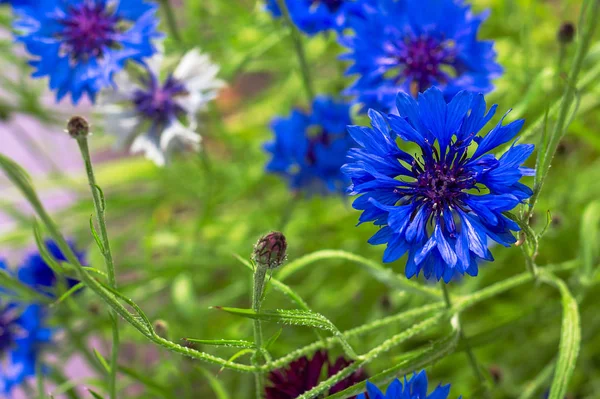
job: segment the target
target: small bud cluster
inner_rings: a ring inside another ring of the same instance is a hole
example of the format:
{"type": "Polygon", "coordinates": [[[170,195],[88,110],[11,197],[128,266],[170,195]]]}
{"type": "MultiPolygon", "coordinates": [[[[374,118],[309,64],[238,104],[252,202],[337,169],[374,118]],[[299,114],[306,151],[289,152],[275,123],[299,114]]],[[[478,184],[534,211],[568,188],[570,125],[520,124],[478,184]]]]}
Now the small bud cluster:
{"type": "Polygon", "coordinates": [[[575,34],[575,27],[573,23],[569,22],[562,23],[558,31],[557,36],[558,41],[563,44],[568,44],[572,42],[574,38],[575,34]]]}
{"type": "Polygon", "coordinates": [[[285,236],[280,232],[272,232],[262,237],[261,237],[254,247],[252,258],[257,265],[271,269],[281,266],[287,260],[287,244],[285,236]]]}

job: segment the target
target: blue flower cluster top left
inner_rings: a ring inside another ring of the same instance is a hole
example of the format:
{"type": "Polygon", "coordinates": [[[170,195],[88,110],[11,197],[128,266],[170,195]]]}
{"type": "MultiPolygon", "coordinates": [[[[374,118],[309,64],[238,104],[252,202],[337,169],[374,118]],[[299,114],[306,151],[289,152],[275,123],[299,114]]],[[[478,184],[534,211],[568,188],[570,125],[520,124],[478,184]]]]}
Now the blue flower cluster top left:
{"type": "Polygon", "coordinates": [[[153,40],[162,36],[157,32],[158,20],[156,14],[157,6],[153,3],[142,0],[46,0],[32,4],[16,2],[12,4],[16,18],[14,26],[17,33],[17,40],[23,43],[33,58],[30,63],[34,69],[33,77],[48,77],[51,90],[55,91],[58,102],[69,93],[75,105],[85,94],[93,101],[100,90],[112,84],[114,74],[124,68],[128,60],[141,63],[156,52],[153,40]]]}
{"type": "Polygon", "coordinates": [[[275,140],[266,144],[265,149],[272,154],[272,158],[265,168],[268,172],[280,174],[289,180],[292,189],[313,193],[343,193],[347,180],[339,168],[345,163],[347,151],[353,146],[354,142],[348,134],[346,128],[351,123],[350,114],[350,105],[326,97],[317,97],[312,104],[313,109],[310,114],[295,109],[288,118],[276,118],[272,123],[272,129],[275,135],[275,140]]]}

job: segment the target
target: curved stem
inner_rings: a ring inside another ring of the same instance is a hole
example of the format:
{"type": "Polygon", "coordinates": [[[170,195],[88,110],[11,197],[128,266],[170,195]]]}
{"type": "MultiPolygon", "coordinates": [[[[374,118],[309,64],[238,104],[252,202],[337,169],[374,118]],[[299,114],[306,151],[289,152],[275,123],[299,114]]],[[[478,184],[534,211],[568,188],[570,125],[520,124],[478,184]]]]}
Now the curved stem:
{"type": "MultiPolygon", "coordinates": [[[[459,336],[461,341],[464,342],[465,347],[465,351],[467,355],[469,362],[478,381],[480,386],[484,388],[486,397],[490,398],[489,390],[482,372],[475,355],[470,345],[468,340],[463,331],[462,327],[460,323],[459,313],[456,313],[456,321],[458,325],[459,336]]],[[[446,305],[449,310],[453,309],[452,303],[447,284],[443,281],[441,281],[441,285],[444,298],[446,305]]]]}
{"type": "MultiPolygon", "coordinates": [[[[90,155],[87,138],[85,135],[76,139],[78,144],[85,164],[88,180],[92,194],[96,217],[100,232],[103,254],[107,271],[109,285],[116,290],[116,276],[114,263],[110,246],[106,224],[105,213],[105,205],[103,195],[99,187],[96,182],[90,155]]],[[[118,316],[114,310],[111,311],[112,339],[112,345],[111,360],[109,378],[109,394],[111,399],[117,399],[116,388],[116,377],[118,366],[119,343],[120,339],[119,335],[118,316]]]]}
{"type": "Polygon", "coordinates": [[[296,26],[291,19],[285,0],[277,0],[277,3],[287,24],[291,31],[291,35],[293,43],[298,59],[300,66],[304,87],[309,101],[313,100],[315,96],[315,93],[311,77],[303,42],[302,37],[296,26]]]}

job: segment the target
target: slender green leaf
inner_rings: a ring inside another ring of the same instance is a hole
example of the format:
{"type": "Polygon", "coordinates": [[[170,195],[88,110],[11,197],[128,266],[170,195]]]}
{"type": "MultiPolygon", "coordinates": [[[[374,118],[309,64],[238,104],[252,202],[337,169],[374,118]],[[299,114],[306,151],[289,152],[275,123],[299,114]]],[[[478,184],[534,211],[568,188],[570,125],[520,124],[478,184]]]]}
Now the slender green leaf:
{"type": "Polygon", "coordinates": [[[108,363],[101,353],[100,354],[94,347],[93,352],[99,362],[103,367],[107,373],[110,373],[110,367],[108,363]]]}
{"type": "Polygon", "coordinates": [[[28,286],[20,282],[16,279],[9,275],[9,273],[5,270],[0,269],[0,285],[5,291],[2,292],[2,296],[15,296],[26,302],[33,302],[50,303],[50,299],[44,295],[28,286]]]}
{"type": "Polygon", "coordinates": [[[160,395],[163,398],[169,398],[173,397],[173,396],[167,387],[162,386],[153,379],[136,370],[129,367],[123,365],[119,365],[118,368],[121,373],[129,377],[145,386],[148,390],[160,395]]]}
{"type": "Polygon", "coordinates": [[[290,325],[298,325],[312,327],[332,332],[336,336],[343,347],[347,355],[352,358],[356,358],[356,354],[345,338],[333,323],[324,316],[315,312],[304,310],[277,310],[256,312],[251,309],[247,309],[223,307],[216,308],[238,316],[264,321],[290,325]]]}
{"type": "Polygon", "coordinates": [[[94,187],[98,192],[100,199],[100,203],[101,207],[100,208],[100,212],[105,212],[106,208],[106,203],[104,193],[100,186],[96,184],[95,183],[94,187]]]}
{"type": "Polygon", "coordinates": [[[563,399],[566,394],[570,380],[575,369],[580,348],[581,338],[581,333],[580,318],[577,301],[575,300],[564,281],[548,272],[543,272],[541,276],[541,280],[556,287],[560,292],[562,300],[563,312],[563,317],[557,363],[550,392],[549,399],[563,399]]]}
{"type": "Polygon", "coordinates": [[[185,338],[185,341],[202,344],[216,346],[220,346],[242,348],[248,348],[255,349],[256,345],[252,342],[241,340],[213,340],[201,339],[185,338]]]}
{"type": "Polygon", "coordinates": [[[51,306],[56,306],[60,304],[65,300],[86,286],[84,284],[80,282],[71,288],[57,299],[56,301],[51,304],[51,306]]]}
{"type": "Polygon", "coordinates": [[[266,342],[265,346],[265,350],[269,350],[272,346],[277,340],[280,336],[283,331],[283,328],[281,328],[266,342]]]}
{"type": "Polygon", "coordinates": [[[530,381],[523,389],[519,399],[529,399],[538,398],[541,396],[540,392],[542,392],[544,387],[546,387],[551,377],[555,367],[554,361],[552,361],[536,376],[534,380],[530,381]]]}
{"type": "Polygon", "coordinates": [[[220,381],[207,370],[205,368],[198,366],[194,367],[202,374],[204,375],[212,389],[215,394],[216,399],[228,399],[230,398],[226,390],[221,381],[220,381]]]}
{"type": "Polygon", "coordinates": [[[88,389],[88,392],[93,396],[94,396],[95,399],[104,399],[99,394],[94,391],[90,389],[88,389]]]}
{"type": "Polygon", "coordinates": [[[94,216],[95,215],[91,214],[89,220],[89,224],[90,230],[98,248],[103,256],[106,254],[104,246],[95,228],[93,218],[94,220],[94,216]]]}
{"type": "Polygon", "coordinates": [[[599,243],[600,241],[600,201],[594,201],[587,206],[583,214],[580,229],[580,257],[582,262],[583,274],[586,279],[590,279],[593,277],[595,262],[599,255],[600,249],[599,243]]]}

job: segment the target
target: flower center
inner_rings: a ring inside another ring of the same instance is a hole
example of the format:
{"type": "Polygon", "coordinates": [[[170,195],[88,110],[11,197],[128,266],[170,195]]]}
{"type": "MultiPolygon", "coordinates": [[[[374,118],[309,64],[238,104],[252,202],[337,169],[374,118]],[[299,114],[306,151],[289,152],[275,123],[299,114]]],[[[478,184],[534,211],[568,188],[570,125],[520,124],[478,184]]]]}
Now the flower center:
{"type": "Polygon", "coordinates": [[[10,315],[10,311],[5,309],[0,309],[0,355],[10,348],[14,342],[14,330],[13,326],[14,318],[10,315]]]}
{"type": "Polygon", "coordinates": [[[341,7],[344,2],[344,0],[311,0],[311,5],[317,5],[321,3],[325,4],[331,12],[335,12],[341,7]]]}
{"type": "Polygon", "coordinates": [[[456,74],[455,62],[455,53],[452,41],[442,41],[426,36],[419,36],[421,37],[407,39],[395,49],[395,58],[400,67],[400,71],[396,79],[398,81],[405,80],[409,80],[415,85],[418,92],[422,92],[436,83],[445,83],[454,74],[456,74]]]}
{"type": "Polygon", "coordinates": [[[86,60],[92,57],[102,57],[105,48],[115,45],[113,36],[117,31],[117,25],[119,18],[110,14],[105,1],[93,2],[88,1],[69,8],[65,17],[59,21],[65,28],[62,33],[62,38],[64,41],[64,52],[71,55],[76,60],[86,60]]]}
{"type": "Polygon", "coordinates": [[[146,88],[135,91],[132,100],[135,105],[137,112],[154,123],[159,124],[165,124],[174,119],[184,114],[185,110],[175,100],[177,96],[186,95],[187,91],[184,85],[170,75],[162,86],[153,74],[149,79],[144,81],[146,88]]]}
{"type": "Polygon", "coordinates": [[[431,203],[432,209],[439,212],[448,207],[462,207],[462,203],[461,198],[464,192],[475,187],[476,183],[475,175],[464,168],[466,150],[462,149],[458,153],[451,151],[455,156],[440,160],[436,149],[433,153],[432,157],[424,162],[415,160],[412,165],[412,171],[416,179],[414,186],[415,193],[425,202],[431,203]],[[453,158],[457,159],[453,163],[453,158]]]}
{"type": "Polygon", "coordinates": [[[309,135],[308,146],[306,156],[306,161],[309,166],[314,166],[317,162],[317,156],[316,151],[318,145],[328,146],[330,144],[331,140],[330,134],[326,130],[322,128],[315,128],[315,131],[311,134],[311,128],[309,128],[309,135]]]}

